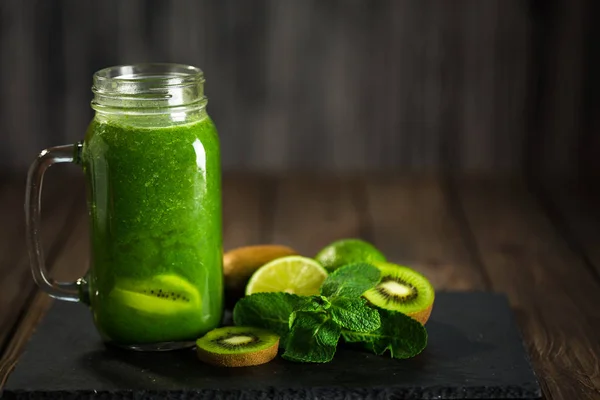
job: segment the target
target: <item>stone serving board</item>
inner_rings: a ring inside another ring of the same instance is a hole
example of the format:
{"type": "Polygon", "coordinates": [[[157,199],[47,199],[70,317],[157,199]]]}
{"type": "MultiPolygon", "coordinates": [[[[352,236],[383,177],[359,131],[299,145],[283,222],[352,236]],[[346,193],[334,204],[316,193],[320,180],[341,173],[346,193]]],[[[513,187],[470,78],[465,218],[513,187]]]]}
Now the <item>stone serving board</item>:
{"type": "Polygon", "coordinates": [[[334,360],[326,364],[305,364],[288,362],[280,358],[261,366],[238,368],[214,367],[198,362],[192,349],[161,353],[141,353],[105,347],[95,330],[89,310],[78,304],[56,302],[30,340],[23,355],[8,380],[1,398],[6,399],[97,399],[325,399],[539,399],[541,392],[507,301],[503,295],[481,292],[437,293],[431,320],[426,325],[429,335],[428,346],[423,353],[410,360],[397,360],[340,346],[334,360]]]}

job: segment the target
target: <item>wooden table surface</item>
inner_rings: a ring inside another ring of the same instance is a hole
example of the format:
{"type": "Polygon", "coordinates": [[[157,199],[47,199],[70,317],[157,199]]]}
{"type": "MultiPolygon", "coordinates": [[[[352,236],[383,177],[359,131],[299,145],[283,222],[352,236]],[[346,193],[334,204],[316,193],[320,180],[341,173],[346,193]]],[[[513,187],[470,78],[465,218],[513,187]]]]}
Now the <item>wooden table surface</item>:
{"type": "MultiPolygon", "coordinates": [[[[281,177],[266,175],[226,174],[224,178],[224,249],[259,243],[277,243],[291,245],[303,254],[311,256],[322,246],[338,238],[360,237],[373,242],[394,262],[410,264],[426,274],[438,290],[485,290],[507,293],[547,399],[600,399],[600,211],[582,187],[573,183],[555,184],[549,187],[527,185],[523,180],[513,178],[368,175],[360,177],[330,177],[318,175],[288,175],[281,177]]],[[[0,247],[0,388],[17,361],[32,332],[51,304],[51,300],[34,287],[25,246],[23,206],[24,188],[23,177],[4,177],[0,189],[0,247]]],[[[74,279],[84,274],[89,250],[82,178],[50,171],[46,180],[43,202],[43,222],[42,233],[49,268],[57,279],[74,279]]]]}

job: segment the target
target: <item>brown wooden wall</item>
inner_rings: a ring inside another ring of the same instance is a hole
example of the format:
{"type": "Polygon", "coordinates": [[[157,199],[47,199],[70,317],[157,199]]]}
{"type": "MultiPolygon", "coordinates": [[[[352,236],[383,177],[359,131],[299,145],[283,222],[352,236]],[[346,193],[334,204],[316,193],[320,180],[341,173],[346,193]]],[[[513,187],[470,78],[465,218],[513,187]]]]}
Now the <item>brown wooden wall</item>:
{"type": "Polygon", "coordinates": [[[211,1],[77,0],[54,1],[4,0],[0,1],[0,161],[3,168],[24,168],[42,147],[80,140],[90,116],[91,76],[96,69],[116,64],[151,61],[191,63],[202,68],[206,73],[209,110],[218,125],[222,139],[224,166],[231,169],[277,170],[288,169],[319,169],[341,171],[389,168],[411,172],[451,167],[460,171],[515,172],[532,170],[563,174],[576,172],[579,158],[597,139],[588,133],[594,126],[585,75],[590,45],[586,38],[593,1],[493,0],[215,0],[211,1]]]}

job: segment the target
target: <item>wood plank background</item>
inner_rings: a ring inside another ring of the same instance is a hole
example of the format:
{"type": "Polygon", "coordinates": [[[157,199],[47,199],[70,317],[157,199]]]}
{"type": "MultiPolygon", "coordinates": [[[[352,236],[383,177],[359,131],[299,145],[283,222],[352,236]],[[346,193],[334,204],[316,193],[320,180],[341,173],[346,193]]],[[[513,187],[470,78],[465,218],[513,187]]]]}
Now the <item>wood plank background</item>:
{"type": "MultiPolygon", "coordinates": [[[[377,174],[360,176],[332,177],[321,174],[245,174],[225,173],[224,178],[224,249],[259,243],[280,243],[294,247],[303,255],[312,256],[327,242],[344,237],[360,237],[370,241],[384,252],[390,261],[409,264],[426,275],[437,290],[482,290],[505,293],[508,297],[547,400],[597,400],[600,395],[600,376],[598,368],[600,316],[600,259],[597,251],[600,235],[599,212],[588,203],[598,204],[598,197],[582,192],[582,187],[548,186],[542,194],[519,178],[461,177],[450,179],[434,175],[377,174]]],[[[24,190],[22,180],[0,180],[0,218],[10,229],[0,230],[0,341],[0,388],[17,361],[32,332],[53,301],[36,288],[29,271],[23,234],[25,222],[14,213],[24,190]]],[[[68,176],[61,171],[50,175],[43,203],[42,233],[50,274],[58,280],[73,280],[85,273],[89,256],[88,221],[85,212],[83,177],[79,174],[68,176]]]]}
{"type": "Polygon", "coordinates": [[[595,111],[597,104],[597,79],[591,77],[598,52],[590,34],[599,30],[590,23],[592,11],[599,8],[592,0],[557,1],[553,0],[243,0],[103,0],[3,0],[0,4],[0,168],[23,170],[43,147],[80,140],[92,113],[89,107],[92,72],[109,65],[149,61],[181,62],[200,66],[206,73],[210,112],[219,127],[222,139],[224,168],[263,171],[298,169],[345,171],[381,169],[424,171],[450,167],[457,171],[516,172],[532,170],[554,174],[574,174],[583,158],[594,160],[600,141],[592,133],[599,125],[595,111]]]}

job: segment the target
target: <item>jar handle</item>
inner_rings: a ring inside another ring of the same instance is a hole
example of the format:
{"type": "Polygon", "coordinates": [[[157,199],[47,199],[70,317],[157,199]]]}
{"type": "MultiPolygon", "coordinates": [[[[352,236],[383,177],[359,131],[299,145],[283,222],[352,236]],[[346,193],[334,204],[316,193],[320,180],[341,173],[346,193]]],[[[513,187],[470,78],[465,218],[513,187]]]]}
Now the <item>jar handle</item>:
{"type": "Polygon", "coordinates": [[[83,283],[82,278],[75,282],[57,282],[48,276],[43,249],[40,243],[40,237],[41,193],[44,174],[49,167],[58,163],[77,163],[82,144],[77,144],[58,146],[49,148],[42,151],[30,166],[27,177],[25,201],[26,233],[26,238],[30,261],[30,265],[35,283],[53,298],[68,301],[77,302],[81,300],[80,289],[83,283]]]}

